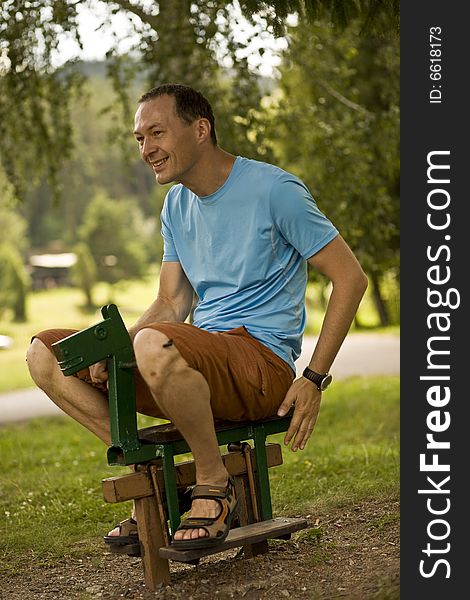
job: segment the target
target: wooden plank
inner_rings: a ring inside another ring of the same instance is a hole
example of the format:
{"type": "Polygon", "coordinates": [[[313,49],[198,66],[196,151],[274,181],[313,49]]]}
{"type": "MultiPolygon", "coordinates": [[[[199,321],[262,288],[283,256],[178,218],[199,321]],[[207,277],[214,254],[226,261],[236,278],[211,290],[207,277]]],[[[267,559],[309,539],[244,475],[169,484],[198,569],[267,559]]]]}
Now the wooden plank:
{"type": "MultiPolygon", "coordinates": [[[[247,474],[236,476],[235,480],[236,496],[238,500],[238,516],[239,526],[242,527],[253,523],[257,521],[254,515],[251,496],[247,474]]],[[[259,554],[265,554],[268,550],[268,545],[266,540],[253,544],[247,544],[243,545],[243,552],[246,558],[251,558],[259,554]]]]}
{"type": "MultiPolygon", "coordinates": [[[[137,472],[125,475],[102,479],[103,494],[105,501],[112,503],[121,502],[153,495],[153,487],[151,479],[146,471],[137,471],[137,472]]],[[[177,487],[187,487],[195,484],[195,466],[193,461],[187,461],[176,464],[177,482],[177,487]]],[[[237,476],[246,473],[246,466],[244,458],[239,452],[229,452],[221,456],[230,475],[237,476]]],[[[282,465],[282,452],[280,444],[267,444],[267,453],[268,467],[282,465]]],[[[157,465],[156,476],[161,489],[164,490],[163,475],[160,460],[155,463],[157,465]]],[[[252,450],[252,460],[255,464],[254,452],[252,450]]]]}
{"type": "MultiPolygon", "coordinates": [[[[226,468],[230,475],[236,476],[247,473],[245,460],[242,454],[238,452],[228,452],[221,455],[226,468]]],[[[195,467],[193,461],[185,461],[176,464],[177,476],[177,486],[186,487],[195,483],[195,467]]],[[[278,466],[283,464],[282,451],[280,444],[267,444],[266,448],[268,463],[268,467],[278,466]]],[[[256,463],[253,450],[252,453],[252,460],[256,469],[256,463]]]]}
{"type": "Polygon", "coordinates": [[[145,497],[135,501],[136,518],[138,525],[138,533],[141,546],[143,568],[145,585],[149,590],[154,591],[160,583],[170,583],[170,577],[169,564],[167,559],[159,554],[159,550],[165,543],[164,533],[155,497],[145,497]]]}
{"type": "Polygon", "coordinates": [[[235,494],[238,501],[237,510],[237,515],[232,523],[237,523],[237,525],[232,524],[233,527],[247,525],[254,522],[254,519],[247,503],[247,498],[249,502],[249,492],[247,495],[245,484],[246,475],[239,475],[234,478],[235,494]]]}
{"type": "Polygon", "coordinates": [[[303,518],[287,518],[280,517],[268,520],[233,529],[229,533],[227,539],[222,543],[212,548],[189,550],[178,550],[168,546],[160,548],[160,556],[169,559],[181,562],[187,562],[229,549],[235,547],[258,543],[270,538],[275,538],[306,528],[308,525],[307,520],[303,518]]]}
{"type": "Polygon", "coordinates": [[[153,464],[148,467],[151,477],[154,488],[155,498],[159,513],[159,517],[161,525],[163,538],[164,542],[163,545],[167,546],[170,542],[170,536],[168,528],[168,523],[167,519],[166,508],[163,502],[161,488],[156,476],[157,465],[153,464]]]}
{"type": "Polygon", "coordinates": [[[102,480],[103,495],[106,502],[113,503],[117,503],[133,499],[141,498],[153,495],[154,491],[150,476],[146,472],[140,471],[124,475],[107,478],[102,480]]]}

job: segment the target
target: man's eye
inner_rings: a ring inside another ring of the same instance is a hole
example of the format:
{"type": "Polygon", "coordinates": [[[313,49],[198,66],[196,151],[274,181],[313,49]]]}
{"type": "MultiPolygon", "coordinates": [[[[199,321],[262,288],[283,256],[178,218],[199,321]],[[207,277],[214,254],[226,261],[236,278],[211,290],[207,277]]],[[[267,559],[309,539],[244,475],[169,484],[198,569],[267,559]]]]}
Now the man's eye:
{"type": "Polygon", "coordinates": [[[155,130],[152,132],[154,136],[158,136],[162,134],[162,131],[158,130],[155,130]]]}

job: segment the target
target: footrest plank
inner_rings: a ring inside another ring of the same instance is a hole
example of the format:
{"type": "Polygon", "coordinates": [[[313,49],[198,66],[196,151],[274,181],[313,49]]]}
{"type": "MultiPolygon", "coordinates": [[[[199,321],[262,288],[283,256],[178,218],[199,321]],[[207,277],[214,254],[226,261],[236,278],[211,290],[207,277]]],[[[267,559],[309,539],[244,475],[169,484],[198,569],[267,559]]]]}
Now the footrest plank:
{"type": "Polygon", "coordinates": [[[169,546],[159,548],[159,553],[162,558],[169,559],[181,562],[187,562],[232,548],[256,543],[271,538],[277,538],[305,528],[308,526],[306,518],[288,518],[278,517],[273,519],[263,521],[245,526],[232,529],[224,542],[213,547],[209,548],[189,550],[179,550],[169,546]]]}

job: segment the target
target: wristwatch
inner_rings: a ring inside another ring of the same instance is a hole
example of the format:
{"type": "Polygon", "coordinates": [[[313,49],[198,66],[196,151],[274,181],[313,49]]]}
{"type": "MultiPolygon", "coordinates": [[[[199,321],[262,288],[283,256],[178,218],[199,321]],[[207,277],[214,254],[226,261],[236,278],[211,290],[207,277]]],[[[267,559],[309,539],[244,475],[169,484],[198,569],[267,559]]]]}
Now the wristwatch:
{"type": "Polygon", "coordinates": [[[310,381],[314,383],[319,391],[325,391],[330,384],[332,380],[332,375],[328,373],[320,374],[312,370],[308,367],[306,367],[303,372],[302,375],[310,381]]]}

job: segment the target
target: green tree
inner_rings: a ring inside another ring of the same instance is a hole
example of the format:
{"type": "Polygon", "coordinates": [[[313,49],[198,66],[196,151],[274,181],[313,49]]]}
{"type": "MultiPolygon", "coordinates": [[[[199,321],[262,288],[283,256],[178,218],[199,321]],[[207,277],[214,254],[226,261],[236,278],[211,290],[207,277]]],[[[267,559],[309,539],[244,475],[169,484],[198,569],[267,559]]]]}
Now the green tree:
{"type": "Polygon", "coordinates": [[[57,53],[59,40],[58,33],[64,31],[74,36],[78,36],[76,24],[77,5],[64,0],[46,0],[26,2],[18,0],[8,0],[0,4],[0,115],[1,163],[18,196],[23,198],[27,186],[44,173],[54,188],[58,188],[57,173],[58,164],[70,156],[72,148],[69,142],[71,135],[71,120],[70,103],[79,86],[79,74],[67,65],[60,68],[53,67],[53,57],[57,53]],[[18,152],[18,140],[26,137],[29,142],[22,145],[22,151],[18,152]]]}
{"type": "Polygon", "coordinates": [[[79,230],[79,238],[89,249],[96,265],[98,280],[113,283],[126,279],[138,278],[144,275],[147,269],[147,260],[145,230],[142,215],[135,202],[129,199],[113,200],[101,193],[97,195],[92,199],[85,212],[83,223],[79,230]]]}
{"type": "Polygon", "coordinates": [[[13,317],[15,321],[21,322],[26,321],[26,300],[30,282],[20,253],[11,242],[0,242],[0,314],[9,309],[13,311],[13,317]]]}
{"type": "MultiPolygon", "coordinates": [[[[61,165],[73,156],[72,102],[82,88],[83,77],[71,61],[59,68],[54,66],[54,58],[58,57],[60,36],[65,33],[81,44],[77,23],[79,9],[88,4],[87,0],[29,0],[6,0],[0,4],[0,137],[2,141],[1,163],[18,196],[25,198],[27,181],[29,187],[45,176],[56,196],[60,193],[59,176],[61,165]],[[23,139],[25,130],[29,139],[20,152],[16,151],[18,140],[23,139]]],[[[114,83],[118,101],[116,108],[121,114],[118,122],[129,122],[133,105],[127,91],[137,69],[147,84],[141,87],[153,87],[156,81],[171,80],[197,85],[203,92],[209,91],[216,108],[226,107],[225,119],[220,122],[221,139],[228,148],[232,139],[241,153],[249,149],[252,156],[257,156],[257,138],[248,134],[255,121],[260,94],[254,76],[247,67],[246,46],[237,40],[232,28],[233,0],[175,0],[171,2],[131,2],[127,0],[101,0],[114,13],[120,12],[131,16],[138,42],[131,52],[132,60],[110,51],[110,75],[114,83]],[[220,54],[231,65],[229,70],[221,70],[219,63],[220,54]]],[[[286,1],[238,0],[244,16],[253,22],[255,16],[264,17],[266,29],[281,33],[288,14],[294,12],[311,21],[319,16],[327,17],[341,26],[360,16],[364,29],[373,28],[379,30],[398,29],[399,0],[371,0],[338,2],[334,0],[292,0],[286,1]]],[[[116,133],[118,138],[122,137],[122,127],[117,126],[116,133]]]]}
{"type": "MultiPolygon", "coordinates": [[[[24,259],[29,246],[27,235],[27,223],[13,208],[15,204],[12,189],[4,183],[5,194],[0,197],[0,229],[1,233],[0,250],[0,315],[7,310],[12,310],[14,321],[25,321],[27,296],[30,286],[30,278],[24,264],[24,259]]],[[[0,171],[0,184],[2,180],[2,175],[0,171]]]]}
{"type": "Polygon", "coordinates": [[[389,33],[390,31],[399,32],[399,0],[363,0],[359,2],[355,0],[304,0],[239,0],[243,13],[247,17],[257,14],[262,14],[267,16],[271,25],[275,28],[276,32],[281,33],[285,32],[285,23],[288,16],[292,14],[296,14],[309,23],[319,20],[329,21],[340,29],[344,29],[354,20],[359,20],[362,33],[374,32],[378,34],[389,33]]]}
{"type": "Polygon", "coordinates": [[[301,25],[291,30],[291,39],[281,71],[281,94],[271,99],[271,135],[279,162],[297,174],[307,183],[319,205],[337,226],[355,252],[370,277],[372,290],[382,324],[388,324],[389,318],[381,288],[382,280],[391,269],[398,273],[399,255],[399,43],[397,37],[358,36],[358,24],[340,32],[331,24],[301,25]]]}
{"type": "Polygon", "coordinates": [[[77,231],[82,221],[87,206],[97,190],[105,190],[110,197],[129,196],[138,197],[140,205],[149,219],[154,208],[149,204],[149,195],[155,190],[155,180],[153,174],[140,158],[135,141],[132,135],[132,120],[127,125],[126,150],[130,157],[126,166],[122,165],[122,154],[120,148],[109,140],[109,130],[112,126],[113,120],[112,114],[102,112],[112,102],[113,94],[111,82],[104,77],[105,63],[86,63],[80,66],[89,77],[83,87],[83,93],[86,97],[86,102],[73,101],[72,106],[74,117],[74,148],[72,156],[63,162],[58,173],[59,180],[63,182],[60,202],[54,202],[50,188],[43,179],[39,185],[28,192],[25,201],[17,207],[28,223],[28,235],[33,247],[45,247],[51,240],[60,239],[70,248],[77,242],[77,231]]]}
{"type": "Polygon", "coordinates": [[[0,221],[1,241],[11,244],[21,255],[25,254],[28,248],[27,221],[19,215],[14,205],[13,201],[9,201],[5,198],[0,197],[0,221]]]}
{"type": "Polygon", "coordinates": [[[92,295],[93,287],[97,280],[97,268],[91,252],[87,245],[83,243],[78,243],[74,249],[77,259],[77,261],[72,269],[72,276],[75,283],[81,288],[84,293],[86,300],[85,308],[89,309],[94,308],[93,296],[92,295]]]}

